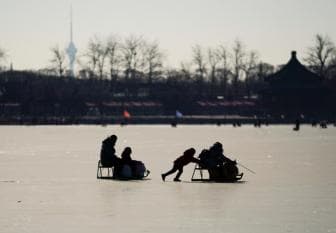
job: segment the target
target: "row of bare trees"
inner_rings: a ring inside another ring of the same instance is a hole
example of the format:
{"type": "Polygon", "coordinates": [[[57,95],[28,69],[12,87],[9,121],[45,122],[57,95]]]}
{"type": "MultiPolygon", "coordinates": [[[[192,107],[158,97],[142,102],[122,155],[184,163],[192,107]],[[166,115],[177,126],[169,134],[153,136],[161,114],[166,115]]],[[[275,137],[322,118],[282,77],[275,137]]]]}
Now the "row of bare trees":
{"type": "Polygon", "coordinates": [[[80,66],[82,67],[82,76],[91,78],[108,79],[116,81],[119,77],[123,77],[127,80],[133,80],[141,78],[147,79],[150,84],[153,80],[153,79],[161,74],[164,56],[161,50],[160,50],[158,42],[154,41],[148,41],[140,36],[129,36],[123,40],[116,36],[112,36],[106,39],[102,39],[95,36],[89,42],[86,50],[79,59],[80,66]]]}
{"type": "MultiPolygon", "coordinates": [[[[165,56],[157,41],[150,41],[141,36],[132,35],[125,38],[121,38],[117,36],[113,36],[106,38],[102,38],[95,36],[90,39],[85,50],[79,55],[77,60],[80,71],[78,77],[85,78],[107,80],[111,80],[112,85],[117,82],[132,83],[144,83],[151,88],[151,83],[167,81],[191,83],[196,92],[201,96],[208,96],[211,92],[213,96],[223,95],[224,96],[251,96],[256,93],[263,87],[265,77],[274,72],[275,68],[270,64],[260,61],[257,51],[247,50],[243,43],[239,40],[234,41],[233,45],[229,47],[222,44],[215,47],[203,47],[199,45],[192,46],[192,55],[190,60],[186,62],[182,62],[180,67],[172,69],[164,67],[165,56]]],[[[314,45],[308,48],[306,57],[304,59],[309,68],[327,80],[336,79],[336,52],[335,45],[327,35],[316,34],[314,45]]],[[[51,67],[51,73],[61,76],[67,76],[67,64],[65,51],[58,46],[54,46],[51,50],[52,56],[50,61],[51,67]]],[[[0,67],[6,56],[4,49],[0,49],[0,67]]],[[[133,96],[137,96],[136,92],[133,96]]]]}
{"type": "MultiPolygon", "coordinates": [[[[132,35],[123,39],[117,36],[112,36],[108,38],[100,38],[96,36],[90,39],[86,49],[81,55],[78,61],[81,68],[81,76],[84,77],[115,80],[122,76],[126,80],[140,78],[145,78],[150,84],[155,79],[167,73],[163,70],[164,54],[160,48],[158,42],[145,40],[142,36],[136,36],[132,35]]],[[[234,87],[238,85],[239,80],[246,79],[250,79],[256,76],[261,62],[256,51],[247,51],[245,47],[241,41],[236,40],[230,50],[222,44],[215,48],[203,48],[199,45],[192,46],[192,58],[190,62],[184,62],[179,69],[181,71],[186,68],[192,73],[196,81],[201,83],[207,81],[214,84],[217,80],[225,86],[230,81],[234,87]]],[[[335,45],[329,37],[317,34],[313,45],[308,48],[307,54],[304,60],[311,69],[322,77],[327,78],[331,78],[335,75],[336,53],[335,45]]],[[[66,67],[65,58],[66,60],[65,52],[55,45],[51,50],[52,54],[51,64],[56,73],[61,76],[65,74],[66,67]]]]}
{"type": "MultiPolygon", "coordinates": [[[[80,56],[78,61],[83,77],[115,80],[122,76],[126,79],[146,78],[150,84],[155,79],[167,73],[163,68],[164,58],[164,54],[160,48],[158,42],[145,40],[142,36],[136,36],[132,35],[123,39],[117,36],[112,36],[108,38],[100,38],[96,36],[90,39],[86,49],[80,56]]],[[[192,46],[192,58],[189,63],[184,62],[178,70],[182,71],[187,70],[192,73],[196,81],[201,82],[207,81],[211,83],[219,82],[223,85],[230,81],[234,87],[238,85],[239,80],[253,78],[260,67],[260,63],[257,52],[253,51],[247,51],[245,47],[241,41],[236,40],[230,50],[222,44],[215,48],[203,48],[199,45],[192,46]]],[[[317,34],[314,39],[314,44],[307,49],[307,53],[304,60],[310,69],[326,79],[331,79],[336,77],[336,48],[334,43],[328,35],[317,34]]],[[[51,48],[52,56],[50,62],[51,65],[50,70],[61,76],[66,75],[67,65],[65,51],[57,45],[51,48]]],[[[0,66],[2,65],[6,57],[5,49],[0,48],[0,66]]]]}
{"type": "MultiPolygon", "coordinates": [[[[217,95],[225,95],[238,96],[245,95],[250,96],[257,92],[263,85],[264,78],[273,72],[275,68],[270,64],[261,61],[256,51],[249,51],[240,40],[235,40],[232,47],[228,47],[222,44],[216,47],[206,48],[199,45],[192,46],[192,56],[190,61],[182,62],[180,68],[170,69],[164,68],[164,60],[165,56],[160,47],[158,41],[149,41],[140,36],[131,35],[125,38],[121,38],[117,36],[113,36],[106,38],[102,38],[95,36],[91,38],[84,52],[79,56],[78,61],[80,69],[79,74],[80,78],[87,78],[106,79],[111,80],[114,84],[118,81],[130,82],[143,82],[150,85],[156,81],[164,79],[181,79],[179,81],[191,81],[194,83],[198,93],[202,95],[207,92],[213,93],[217,95]]],[[[311,69],[322,77],[328,79],[336,77],[336,54],[335,45],[328,36],[317,34],[313,46],[310,47],[304,60],[311,69]]],[[[51,64],[56,73],[61,76],[65,75],[66,65],[65,61],[66,57],[64,51],[55,46],[51,49],[52,55],[51,64]]]]}
{"type": "MultiPolygon", "coordinates": [[[[83,78],[92,78],[117,80],[120,77],[124,77],[126,80],[140,78],[146,78],[150,84],[156,76],[161,75],[164,55],[160,49],[157,41],[147,41],[142,37],[133,35],[121,40],[118,36],[112,36],[108,38],[100,38],[96,36],[90,39],[84,52],[79,56],[78,63],[80,67],[80,76],[83,78]]],[[[60,76],[64,75],[64,71],[66,70],[66,59],[65,52],[58,47],[60,46],[54,46],[51,50],[52,54],[51,67],[60,76]]]]}
{"type": "Polygon", "coordinates": [[[229,84],[233,90],[233,95],[238,95],[239,86],[244,85],[247,90],[246,94],[250,94],[248,90],[252,82],[263,82],[264,77],[272,73],[274,69],[272,65],[260,61],[257,52],[253,51],[247,51],[241,40],[236,40],[232,48],[228,49],[223,45],[213,48],[203,48],[199,45],[194,46],[192,49],[192,65],[196,81],[200,83],[206,82],[210,84],[210,88],[214,91],[216,87],[220,87],[222,91],[226,92],[229,84]]]}

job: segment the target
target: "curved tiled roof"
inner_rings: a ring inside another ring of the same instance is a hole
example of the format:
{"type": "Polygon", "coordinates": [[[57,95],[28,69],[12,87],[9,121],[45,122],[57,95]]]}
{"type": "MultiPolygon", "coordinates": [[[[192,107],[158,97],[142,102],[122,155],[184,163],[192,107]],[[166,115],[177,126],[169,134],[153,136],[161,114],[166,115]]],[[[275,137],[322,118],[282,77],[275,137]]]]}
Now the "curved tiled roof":
{"type": "Polygon", "coordinates": [[[268,81],[272,84],[270,85],[275,85],[278,87],[286,86],[287,87],[318,87],[315,85],[317,85],[321,84],[321,80],[319,76],[316,74],[310,71],[303,65],[299,62],[296,56],[296,52],[294,51],[293,50],[291,58],[289,61],[282,69],[268,77],[268,81]]]}

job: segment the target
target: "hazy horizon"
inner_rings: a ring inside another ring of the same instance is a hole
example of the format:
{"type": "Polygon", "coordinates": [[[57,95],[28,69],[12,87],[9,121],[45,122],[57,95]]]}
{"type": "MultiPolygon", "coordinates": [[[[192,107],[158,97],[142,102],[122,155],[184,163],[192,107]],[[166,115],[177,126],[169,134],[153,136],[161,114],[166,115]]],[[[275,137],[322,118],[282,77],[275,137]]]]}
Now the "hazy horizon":
{"type": "Polygon", "coordinates": [[[147,0],[141,1],[127,0],[122,2],[102,0],[97,1],[79,0],[62,0],[58,1],[44,0],[31,0],[27,1],[9,0],[0,0],[0,23],[2,31],[2,36],[0,40],[0,48],[4,49],[8,55],[6,65],[13,63],[15,69],[36,69],[48,67],[51,56],[50,48],[57,44],[62,48],[67,47],[70,37],[69,33],[70,5],[74,8],[74,42],[78,50],[77,56],[83,54],[89,39],[96,35],[104,38],[114,34],[123,37],[133,34],[142,35],[145,39],[158,41],[167,58],[165,64],[176,67],[181,61],[191,61],[191,47],[196,44],[207,47],[223,44],[230,49],[237,38],[243,42],[248,50],[256,50],[259,54],[261,60],[276,65],[286,63],[290,56],[290,52],[295,49],[298,53],[298,57],[301,61],[308,47],[314,43],[314,35],[318,33],[329,36],[334,41],[336,37],[336,32],[332,30],[336,17],[334,13],[336,2],[331,0],[326,0],[318,2],[310,0],[299,0],[294,2],[287,0],[279,2],[275,0],[240,1],[226,0],[195,1],[187,0],[180,1],[174,0],[169,1],[147,0]]]}

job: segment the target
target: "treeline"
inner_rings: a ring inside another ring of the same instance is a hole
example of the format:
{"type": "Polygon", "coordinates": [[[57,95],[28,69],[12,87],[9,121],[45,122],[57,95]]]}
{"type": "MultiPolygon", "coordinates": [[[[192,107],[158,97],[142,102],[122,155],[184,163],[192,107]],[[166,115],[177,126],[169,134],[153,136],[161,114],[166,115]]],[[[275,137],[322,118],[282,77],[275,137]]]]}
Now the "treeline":
{"type": "MultiPolygon", "coordinates": [[[[149,85],[159,82],[162,83],[166,82],[173,83],[179,82],[189,86],[191,85],[200,97],[209,98],[217,96],[222,96],[226,98],[237,98],[243,96],[251,96],[257,94],[259,89],[263,86],[264,78],[274,71],[274,67],[259,60],[257,52],[253,51],[247,51],[242,42],[238,40],[234,42],[232,49],[227,49],[223,44],[213,48],[204,48],[199,45],[192,46],[192,57],[189,62],[182,62],[179,68],[169,69],[164,65],[165,59],[165,55],[160,48],[158,42],[154,41],[147,41],[143,37],[131,36],[122,40],[115,37],[111,37],[107,39],[102,39],[95,37],[89,41],[86,51],[80,57],[78,61],[80,69],[78,73],[78,78],[83,79],[89,79],[110,80],[113,84],[120,81],[131,84],[138,83],[145,83],[149,85]]],[[[66,69],[65,54],[56,45],[51,51],[53,56],[51,60],[53,69],[45,70],[42,72],[60,76],[64,76],[66,69]]],[[[133,96],[138,96],[136,92],[125,90],[126,97],[133,96]]]]}
{"type": "MultiPolygon", "coordinates": [[[[181,63],[181,67],[172,69],[165,66],[165,55],[160,48],[158,42],[145,40],[142,36],[131,36],[124,39],[113,37],[105,39],[95,37],[90,40],[86,49],[79,57],[78,61],[80,69],[75,78],[68,76],[65,52],[56,46],[51,49],[51,69],[42,69],[36,72],[21,72],[7,71],[1,73],[0,82],[0,103],[20,103],[24,114],[59,114],[84,114],[86,102],[98,103],[113,101],[152,100],[162,103],[166,112],[176,109],[191,109],[191,105],[199,100],[212,100],[223,99],[228,101],[246,99],[258,99],[258,93],[267,86],[265,78],[280,68],[259,60],[257,52],[247,50],[241,41],[236,40],[231,48],[221,45],[211,48],[206,48],[196,45],[192,47],[192,56],[189,62],[181,63]]],[[[328,36],[316,35],[314,45],[307,50],[307,55],[304,60],[310,69],[319,74],[325,81],[326,85],[335,86],[336,74],[336,50],[334,44],[328,36]]],[[[7,56],[0,48],[0,61],[7,56]]]]}
{"type": "MultiPolygon", "coordinates": [[[[221,95],[225,98],[239,98],[243,96],[251,97],[258,94],[260,89],[264,87],[264,78],[280,68],[260,60],[257,52],[253,50],[248,50],[240,40],[234,41],[233,46],[222,45],[206,48],[199,45],[192,46],[192,56],[188,62],[181,62],[180,67],[172,69],[165,66],[166,55],[159,46],[158,41],[149,41],[140,36],[130,36],[123,39],[117,36],[106,38],[93,37],[89,42],[85,51],[81,53],[78,59],[79,72],[77,76],[81,79],[107,79],[113,82],[122,81],[129,83],[146,83],[150,85],[156,82],[164,82],[168,80],[175,82],[192,83],[199,96],[208,98],[221,95]]],[[[313,71],[326,80],[330,80],[336,78],[336,50],[333,41],[327,36],[316,34],[313,45],[307,49],[303,62],[313,71]]],[[[52,55],[50,73],[61,76],[65,75],[67,70],[64,51],[55,46],[51,49],[52,55]]],[[[138,93],[130,93],[126,91],[126,95],[136,96],[138,93]]]]}

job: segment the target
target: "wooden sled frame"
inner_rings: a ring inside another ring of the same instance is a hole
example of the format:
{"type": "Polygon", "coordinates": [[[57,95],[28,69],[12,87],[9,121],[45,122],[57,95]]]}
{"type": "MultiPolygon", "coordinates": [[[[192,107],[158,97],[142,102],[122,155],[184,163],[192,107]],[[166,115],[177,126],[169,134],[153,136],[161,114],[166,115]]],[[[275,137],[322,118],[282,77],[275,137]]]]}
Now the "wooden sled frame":
{"type": "Polygon", "coordinates": [[[97,170],[97,179],[109,179],[113,178],[113,167],[105,166],[102,165],[101,160],[98,161],[97,170]],[[104,177],[104,172],[103,172],[106,168],[107,170],[107,172],[105,176],[104,177]]]}
{"type": "Polygon", "coordinates": [[[216,182],[231,183],[236,182],[242,179],[243,175],[243,173],[242,173],[235,177],[235,179],[215,179],[217,180],[208,179],[204,178],[203,172],[206,171],[208,171],[208,169],[202,167],[198,164],[196,164],[191,178],[191,181],[198,182],[216,182]],[[200,178],[195,178],[197,171],[199,172],[200,178]]]}
{"type": "Polygon", "coordinates": [[[136,177],[131,178],[115,177],[113,174],[114,169],[113,166],[103,166],[100,160],[98,161],[97,170],[97,179],[107,179],[124,180],[140,180],[147,177],[150,173],[150,171],[146,169],[144,176],[145,177],[140,178],[136,178],[136,177]],[[107,170],[105,173],[104,170],[107,169],[107,170]]]}

